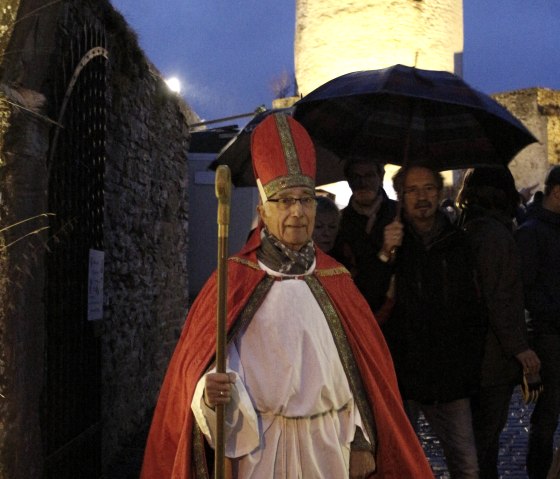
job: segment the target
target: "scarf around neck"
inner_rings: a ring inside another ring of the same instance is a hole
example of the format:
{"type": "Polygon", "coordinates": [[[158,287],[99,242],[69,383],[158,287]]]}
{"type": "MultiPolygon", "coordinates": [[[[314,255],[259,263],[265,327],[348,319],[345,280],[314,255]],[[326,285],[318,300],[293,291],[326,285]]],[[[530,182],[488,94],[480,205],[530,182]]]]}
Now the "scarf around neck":
{"type": "Polygon", "coordinates": [[[297,275],[304,274],[312,266],[315,256],[312,240],[310,241],[298,251],[290,249],[279,240],[269,233],[267,229],[263,228],[261,232],[261,244],[257,252],[257,258],[269,268],[280,273],[297,275]]]}

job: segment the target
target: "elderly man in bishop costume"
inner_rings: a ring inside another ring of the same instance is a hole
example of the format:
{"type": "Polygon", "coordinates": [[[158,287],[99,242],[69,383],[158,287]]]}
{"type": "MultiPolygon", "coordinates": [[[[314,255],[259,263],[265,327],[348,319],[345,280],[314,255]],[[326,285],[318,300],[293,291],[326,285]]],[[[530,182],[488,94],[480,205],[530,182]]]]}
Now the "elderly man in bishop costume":
{"type": "Polygon", "coordinates": [[[373,315],[345,268],[315,247],[311,239],[315,220],[315,152],[311,139],[301,125],[286,115],[270,115],[254,130],[251,142],[253,165],[261,199],[258,209],[260,223],[241,252],[228,259],[227,326],[228,330],[227,373],[213,373],[217,283],[213,274],[193,305],[163,383],[148,440],[142,472],[142,479],[189,478],[209,478],[211,473],[205,454],[214,443],[215,404],[226,404],[226,452],[232,478],[339,479],[350,478],[421,479],[434,477],[403,410],[390,355],[373,315]]]}

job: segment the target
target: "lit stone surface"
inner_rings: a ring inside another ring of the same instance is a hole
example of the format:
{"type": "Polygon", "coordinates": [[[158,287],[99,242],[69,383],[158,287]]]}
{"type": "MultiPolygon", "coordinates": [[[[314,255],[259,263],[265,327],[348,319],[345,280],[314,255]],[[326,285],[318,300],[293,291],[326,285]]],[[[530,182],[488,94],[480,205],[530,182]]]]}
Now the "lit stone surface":
{"type": "Polygon", "coordinates": [[[321,84],[337,76],[354,71],[383,68],[398,63],[426,69],[443,70],[460,73],[461,56],[463,48],[463,17],[461,0],[379,0],[342,2],[335,0],[296,0],[295,67],[299,93],[305,95],[321,84]]]}
{"type": "Polygon", "coordinates": [[[518,188],[526,187],[539,183],[538,190],[544,190],[544,179],[551,165],[560,164],[560,91],[543,88],[530,88],[492,95],[493,97],[519,119],[533,134],[539,141],[524,148],[509,164],[515,179],[518,188]]]}

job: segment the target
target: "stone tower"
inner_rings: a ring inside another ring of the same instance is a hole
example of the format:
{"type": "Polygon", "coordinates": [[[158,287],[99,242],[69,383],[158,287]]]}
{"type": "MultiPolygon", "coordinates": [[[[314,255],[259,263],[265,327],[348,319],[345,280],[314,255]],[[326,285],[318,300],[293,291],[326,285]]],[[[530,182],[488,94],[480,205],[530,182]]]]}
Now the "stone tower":
{"type": "Polygon", "coordinates": [[[326,81],[348,72],[383,68],[397,63],[427,69],[449,71],[460,75],[463,46],[463,15],[462,0],[296,0],[295,71],[299,94],[305,95],[326,81]]]}

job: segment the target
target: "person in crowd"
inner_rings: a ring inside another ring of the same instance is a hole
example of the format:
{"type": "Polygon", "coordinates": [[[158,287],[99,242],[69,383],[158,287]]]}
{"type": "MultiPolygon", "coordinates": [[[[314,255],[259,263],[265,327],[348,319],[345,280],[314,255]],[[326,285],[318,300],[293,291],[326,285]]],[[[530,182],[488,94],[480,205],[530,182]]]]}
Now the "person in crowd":
{"type": "Polygon", "coordinates": [[[340,211],[337,206],[336,203],[327,196],[318,196],[317,201],[315,225],[312,237],[315,244],[324,252],[328,254],[331,252],[334,247],[337,234],[339,229],[340,219],[340,211]]]}
{"type": "Polygon", "coordinates": [[[530,326],[533,337],[533,346],[542,363],[540,374],[544,388],[538,399],[531,418],[527,459],[527,471],[530,479],[545,479],[552,462],[554,436],[560,412],[560,166],[555,166],[549,172],[545,180],[544,194],[540,202],[529,208],[526,220],[516,232],[516,238],[521,256],[525,301],[525,306],[530,316],[530,326]]]}
{"type": "Polygon", "coordinates": [[[468,234],[474,249],[476,264],[479,274],[481,290],[486,304],[489,326],[486,338],[480,388],[472,402],[474,430],[477,448],[481,479],[498,479],[499,435],[506,424],[511,397],[515,386],[521,382],[523,370],[529,374],[537,374],[541,363],[529,345],[525,320],[519,254],[513,235],[514,218],[519,202],[519,195],[511,172],[505,167],[483,167],[466,171],[457,199],[461,212],[461,224],[468,234]]]}
{"type": "MultiPolygon", "coordinates": [[[[394,362],[401,393],[409,411],[421,410],[442,445],[451,478],[478,478],[478,467],[472,423],[470,400],[478,385],[486,325],[484,317],[482,300],[477,287],[476,271],[466,234],[451,223],[447,215],[439,209],[443,186],[443,178],[438,172],[424,166],[402,167],[394,177],[394,187],[402,204],[404,239],[395,238],[395,244],[402,242],[396,253],[394,264],[396,281],[395,304],[391,315],[383,328],[394,362]]],[[[389,225],[386,229],[396,235],[395,230],[389,225]]]]}
{"type": "Polygon", "coordinates": [[[388,260],[392,259],[393,251],[386,243],[384,229],[389,223],[397,230],[402,227],[399,222],[394,222],[396,215],[396,202],[388,197],[383,188],[384,165],[363,157],[349,157],[345,164],[344,172],[352,193],[348,206],[343,209],[339,231],[332,255],[350,271],[359,290],[363,294],[374,313],[378,313],[387,301],[387,289],[392,271],[388,260]]]}
{"type": "Polygon", "coordinates": [[[538,183],[522,188],[518,191],[519,195],[519,203],[515,215],[515,219],[516,227],[523,223],[527,216],[527,208],[533,197],[534,190],[538,187],[538,183]]]}
{"type": "Polygon", "coordinates": [[[346,478],[427,479],[433,475],[404,412],[389,351],[368,307],[345,268],[312,244],[315,215],[315,152],[311,139],[301,125],[289,116],[275,113],[256,126],[251,138],[252,161],[260,195],[258,212],[261,221],[243,250],[228,260],[227,329],[227,373],[213,372],[217,277],[211,277],[192,306],[162,386],[147,442],[142,472],[142,479],[189,478],[209,477],[204,451],[214,446],[215,405],[226,405],[225,449],[232,478],[311,478],[342,479],[346,478]]]}
{"type": "Polygon", "coordinates": [[[538,209],[542,207],[542,201],[544,197],[544,192],[540,190],[534,192],[532,197],[527,204],[525,210],[522,220],[518,225],[519,227],[525,220],[525,219],[532,216],[532,210],[536,208],[538,209]]]}

